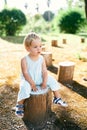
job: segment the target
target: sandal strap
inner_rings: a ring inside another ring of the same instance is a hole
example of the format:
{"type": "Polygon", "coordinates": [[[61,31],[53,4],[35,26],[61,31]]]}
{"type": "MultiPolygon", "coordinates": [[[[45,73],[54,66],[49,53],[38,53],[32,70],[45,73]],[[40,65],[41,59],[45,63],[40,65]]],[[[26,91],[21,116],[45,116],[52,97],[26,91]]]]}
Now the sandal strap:
{"type": "Polygon", "coordinates": [[[16,107],[19,108],[24,108],[24,105],[22,104],[17,104],[16,107]]]}
{"type": "Polygon", "coordinates": [[[54,101],[56,103],[57,103],[62,99],[60,98],[55,98],[54,101]]]}
{"type": "Polygon", "coordinates": [[[16,114],[24,114],[24,111],[22,110],[18,110],[17,109],[16,114]]]}

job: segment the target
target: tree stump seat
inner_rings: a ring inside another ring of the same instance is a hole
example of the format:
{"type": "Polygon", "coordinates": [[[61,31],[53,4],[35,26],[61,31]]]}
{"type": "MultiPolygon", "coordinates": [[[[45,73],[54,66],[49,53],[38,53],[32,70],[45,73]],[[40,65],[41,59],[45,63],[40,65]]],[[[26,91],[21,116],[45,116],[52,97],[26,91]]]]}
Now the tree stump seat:
{"type": "Polygon", "coordinates": [[[84,43],[85,42],[85,38],[81,38],[81,43],[84,43]]]}
{"type": "Polygon", "coordinates": [[[52,66],[52,52],[48,51],[50,52],[47,51],[45,51],[40,54],[44,57],[46,64],[47,68],[48,67],[52,66]]]}
{"type": "Polygon", "coordinates": [[[64,45],[65,43],[66,45],[67,41],[64,37],[63,42],[64,45]]]}
{"type": "Polygon", "coordinates": [[[39,89],[37,92],[33,92],[32,90],[31,95],[28,99],[25,100],[25,107],[24,116],[24,120],[26,120],[35,125],[42,124],[40,123],[45,122],[46,118],[47,120],[48,114],[51,110],[51,104],[52,100],[51,97],[51,93],[50,89],[47,88],[43,90],[40,89],[40,86],[39,89]]]}
{"type": "Polygon", "coordinates": [[[58,45],[58,41],[56,40],[52,40],[51,42],[51,46],[57,47],[58,45]]]}
{"type": "Polygon", "coordinates": [[[60,61],[59,66],[58,70],[59,68],[58,73],[58,81],[65,84],[72,84],[73,79],[74,69],[75,63],[74,62],[66,61],[65,62],[61,62],[60,61]]]}

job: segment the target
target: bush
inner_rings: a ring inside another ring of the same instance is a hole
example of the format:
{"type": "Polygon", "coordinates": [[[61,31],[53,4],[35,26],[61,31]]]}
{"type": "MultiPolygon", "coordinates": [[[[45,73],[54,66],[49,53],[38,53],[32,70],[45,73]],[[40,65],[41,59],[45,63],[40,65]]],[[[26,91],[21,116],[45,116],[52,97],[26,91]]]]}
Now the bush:
{"type": "Polygon", "coordinates": [[[67,12],[62,14],[62,15],[59,20],[59,25],[58,25],[60,29],[61,32],[70,33],[75,34],[80,28],[83,24],[84,23],[84,19],[81,13],[80,15],[80,12],[74,11],[69,11],[67,12]]]}
{"type": "Polygon", "coordinates": [[[44,15],[43,13],[43,18],[47,21],[51,21],[53,19],[54,15],[55,14],[50,11],[45,11],[44,15]]]}
{"type": "Polygon", "coordinates": [[[1,13],[0,11],[0,29],[1,27],[3,31],[1,33],[0,31],[1,35],[5,34],[3,35],[12,35],[10,36],[15,35],[17,34],[15,33],[19,33],[21,31],[22,27],[22,26],[26,24],[26,18],[24,14],[21,10],[15,9],[10,10],[4,9],[4,11],[3,9],[1,13]]]}

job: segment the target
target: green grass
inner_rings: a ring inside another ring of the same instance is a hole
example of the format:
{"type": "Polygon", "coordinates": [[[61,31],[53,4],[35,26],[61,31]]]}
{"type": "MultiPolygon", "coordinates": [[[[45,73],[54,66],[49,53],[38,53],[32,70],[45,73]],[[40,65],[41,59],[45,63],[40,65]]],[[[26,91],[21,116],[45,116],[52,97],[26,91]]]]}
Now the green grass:
{"type": "Polygon", "coordinates": [[[25,36],[5,36],[1,37],[2,39],[7,41],[10,42],[17,44],[22,44],[25,36]]]}

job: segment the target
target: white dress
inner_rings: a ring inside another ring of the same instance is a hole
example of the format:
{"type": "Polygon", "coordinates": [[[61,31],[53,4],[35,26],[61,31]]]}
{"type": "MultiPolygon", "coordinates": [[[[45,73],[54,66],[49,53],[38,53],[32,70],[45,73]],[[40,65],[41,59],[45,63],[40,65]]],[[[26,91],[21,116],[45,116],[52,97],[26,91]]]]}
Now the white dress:
{"type": "MultiPolygon", "coordinates": [[[[28,54],[25,58],[26,58],[28,68],[28,72],[30,76],[31,76],[35,83],[37,87],[42,83],[42,70],[43,56],[40,55],[38,60],[37,61],[33,61],[29,56],[28,54]]],[[[21,101],[23,99],[29,98],[31,94],[32,90],[31,91],[31,87],[29,83],[29,82],[26,81],[23,75],[22,73],[20,85],[20,89],[18,93],[18,97],[17,102],[21,101]]],[[[58,91],[56,90],[60,89],[60,85],[59,84],[54,77],[53,77],[49,75],[48,74],[47,85],[47,89],[48,87],[53,91],[58,91]]]]}

